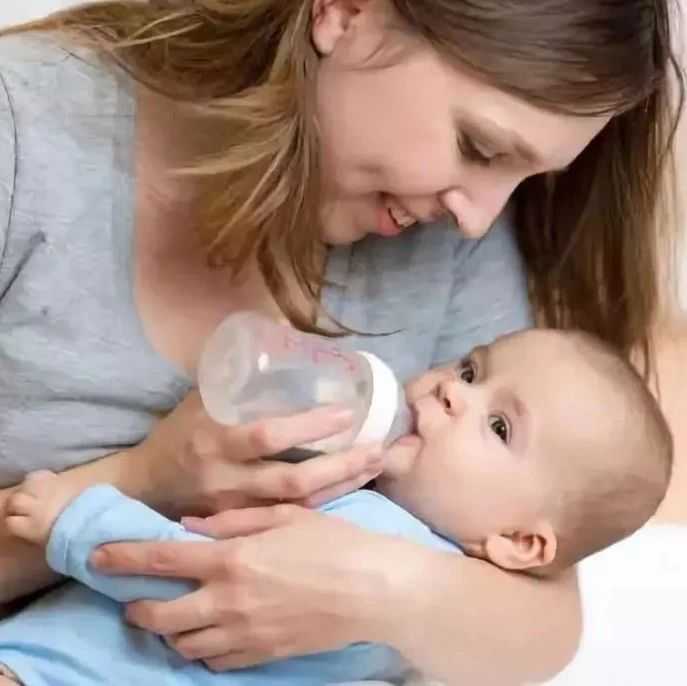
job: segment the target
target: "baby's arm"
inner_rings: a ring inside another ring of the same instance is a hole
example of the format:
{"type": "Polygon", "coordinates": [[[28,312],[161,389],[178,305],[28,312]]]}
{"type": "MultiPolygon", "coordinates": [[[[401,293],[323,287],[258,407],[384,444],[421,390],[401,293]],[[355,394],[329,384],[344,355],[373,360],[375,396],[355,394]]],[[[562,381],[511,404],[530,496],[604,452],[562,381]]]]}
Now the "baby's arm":
{"type": "Polygon", "coordinates": [[[147,599],[165,600],[179,597],[195,587],[190,581],[165,579],[150,577],[112,577],[95,572],[89,563],[90,553],[105,543],[120,541],[157,540],[207,540],[206,538],[186,531],[182,526],[167,519],[138,501],[130,499],[111,486],[94,486],[80,493],[70,492],[57,475],[47,472],[41,472],[29,476],[8,503],[6,512],[8,529],[16,536],[45,547],[47,561],[50,567],[60,574],[76,579],[94,590],[120,602],[147,599]]]}

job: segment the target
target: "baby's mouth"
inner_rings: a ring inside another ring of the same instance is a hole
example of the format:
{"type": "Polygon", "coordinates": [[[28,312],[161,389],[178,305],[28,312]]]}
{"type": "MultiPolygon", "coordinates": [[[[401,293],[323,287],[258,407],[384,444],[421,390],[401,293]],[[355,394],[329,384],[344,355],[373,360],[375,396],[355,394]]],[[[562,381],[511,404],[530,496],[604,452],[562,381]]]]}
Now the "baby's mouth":
{"type": "Polygon", "coordinates": [[[408,405],[410,412],[411,420],[410,431],[410,435],[418,435],[418,412],[417,407],[415,403],[411,403],[408,405]]]}

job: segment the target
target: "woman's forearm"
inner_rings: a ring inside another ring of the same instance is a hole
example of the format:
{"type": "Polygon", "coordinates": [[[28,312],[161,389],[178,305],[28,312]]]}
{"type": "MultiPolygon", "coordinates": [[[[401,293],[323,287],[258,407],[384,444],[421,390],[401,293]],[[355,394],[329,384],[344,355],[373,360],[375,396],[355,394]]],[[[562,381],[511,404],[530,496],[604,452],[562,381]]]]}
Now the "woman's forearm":
{"type": "Polygon", "coordinates": [[[127,496],[143,502],[150,507],[157,510],[163,510],[165,504],[158,488],[154,477],[150,473],[149,466],[152,461],[142,445],[137,447],[111,454],[94,461],[68,470],[60,474],[60,478],[68,481],[80,491],[97,484],[109,484],[114,486],[127,496]]]}
{"type": "Polygon", "coordinates": [[[575,654],[581,630],[581,618],[576,573],[571,571],[555,580],[541,580],[504,572],[486,562],[429,552],[424,560],[415,558],[415,590],[409,594],[408,575],[402,574],[402,591],[390,578],[387,607],[394,608],[385,624],[387,635],[379,638],[393,645],[421,670],[449,684],[468,683],[483,686],[513,686],[546,680],[564,668],[575,654]]]}

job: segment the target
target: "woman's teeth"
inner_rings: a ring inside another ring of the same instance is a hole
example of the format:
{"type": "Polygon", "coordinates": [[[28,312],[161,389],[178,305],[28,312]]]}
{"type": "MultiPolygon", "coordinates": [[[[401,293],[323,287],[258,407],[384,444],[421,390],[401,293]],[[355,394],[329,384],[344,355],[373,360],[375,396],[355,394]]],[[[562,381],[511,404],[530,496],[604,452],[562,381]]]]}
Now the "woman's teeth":
{"type": "Polygon", "coordinates": [[[400,229],[406,229],[418,222],[416,219],[397,206],[388,205],[389,214],[400,229]]]}

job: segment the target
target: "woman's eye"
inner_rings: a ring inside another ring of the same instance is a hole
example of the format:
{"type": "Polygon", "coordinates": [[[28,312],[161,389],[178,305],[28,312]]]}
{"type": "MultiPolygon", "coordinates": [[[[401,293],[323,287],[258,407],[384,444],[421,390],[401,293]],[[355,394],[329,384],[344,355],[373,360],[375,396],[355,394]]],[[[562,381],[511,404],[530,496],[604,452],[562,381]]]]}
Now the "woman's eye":
{"type": "Polygon", "coordinates": [[[458,373],[460,380],[466,383],[470,384],[474,383],[476,376],[476,368],[474,363],[470,360],[465,360],[460,363],[458,373]]]}
{"type": "Polygon", "coordinates": [[[490,156],[481,151],[471,138],[467,136],[461,136],[459,139],[459,149],[466,159],[482,166],[489,166],[493,160],[495,156],[490,156]]]}
{"type": "Polygon", "coordinates": [[[489,418],[489,425],[491,430],[503,443],[508,444],[510,440],[510,428],[506,419],[498,415],[494,415],[489,418]]]}

